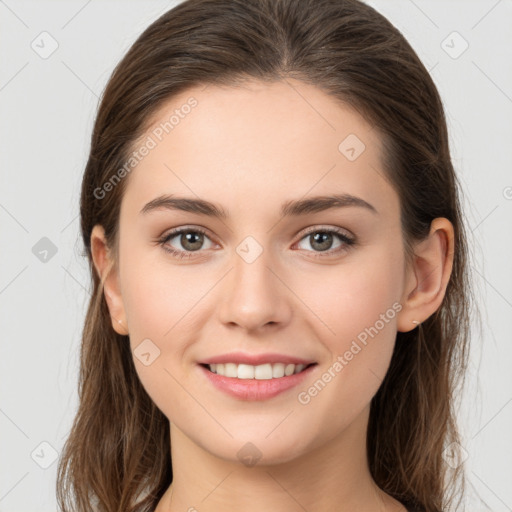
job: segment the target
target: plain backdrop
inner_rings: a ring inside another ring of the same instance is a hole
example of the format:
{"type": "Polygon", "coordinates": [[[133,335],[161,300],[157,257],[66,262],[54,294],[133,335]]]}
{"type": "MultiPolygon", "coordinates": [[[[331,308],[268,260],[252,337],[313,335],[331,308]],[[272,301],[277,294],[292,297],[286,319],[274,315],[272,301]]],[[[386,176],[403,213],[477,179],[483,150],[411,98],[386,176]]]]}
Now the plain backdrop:
{"type": "MultiPolygon", "coordinates": [[[[115,65],[142,30],[176,2],[153,0],[123,2],[106,0],[36,1],[0,0],[0,164],[2,183],[0,190],[0,298],[1,340],[0,447],[1,453],[0,512],[57,511],[55,495],[56,462],[77,408],[78,349],[89,291],[89,278],[79,235],[79,191],[98,99],[115,65]]],[[[470,370],[459,417],[467,458],[465,462],[470,489],[466,511],[512,511],[512,150],[512,1],[373,0],[369,2],[399,28],[416,50],[439,88],[446,109],[453,160],[464,190],[464,200],[472,253],[473,280],[481,310],[481,325],[474,319],[470,370]],[[489,508],[476,500],[477,494],[489,508]]]]}

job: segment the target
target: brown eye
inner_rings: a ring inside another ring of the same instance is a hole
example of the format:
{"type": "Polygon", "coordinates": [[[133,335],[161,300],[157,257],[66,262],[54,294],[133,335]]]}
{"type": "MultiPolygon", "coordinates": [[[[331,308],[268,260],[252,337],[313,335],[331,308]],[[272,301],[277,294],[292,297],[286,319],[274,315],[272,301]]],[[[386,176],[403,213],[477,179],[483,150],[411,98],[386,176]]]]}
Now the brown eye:
{"type": "Polygon", "coordinates": [[[179,234],[179,240],[183,248],[190,251],[195,251],[199,250],[204,242],[204,236],[202,233],[192,232],[188,232],[179,234]]]}
{"type": "Polygon", "coordinates": [[[308,236],[309,236],[309,242],[312,247],[320,251],[324,251],[330,249],[333,244],[333,238],[334,238],[332,233],[323,232],[319,232],[308,236]]]}
{"type": "Polygon", "coordinates": [[[299,241],[299,248],[308,250],[310,252],[322,253],[325,252],[329,255],[336,254],[348,250],[349,247],[355,243],[355,240],[349,237],[342,232],[334,229],[317,229],[309,232],[299,241]],[[300,244],[305,240],[312,250],[307,249],[307,247],[301,247],[300,244]]]}
{"type": "Polygon", "coordinates": [[[159,241],[160,245],[168,252],[179,258],[185,258],[192,257],[194,252],[200,252],[200,250],[204,248],[205,241],[209,241],[211,245],[205,248],[211,248],[213,244],[204,230],[197,228],[179,228],[181,229],[176,229],[165,235],[159,241]]]}

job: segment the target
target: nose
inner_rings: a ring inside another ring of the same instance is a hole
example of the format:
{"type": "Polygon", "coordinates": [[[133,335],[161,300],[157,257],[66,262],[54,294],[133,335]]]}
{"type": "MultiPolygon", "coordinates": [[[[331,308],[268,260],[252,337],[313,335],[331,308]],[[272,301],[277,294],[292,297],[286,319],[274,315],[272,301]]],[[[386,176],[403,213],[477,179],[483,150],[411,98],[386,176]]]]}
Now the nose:
{"type": "Polygon", "coordinates": [[[238,254],[233,255],[233,268],[223,281],[223,285],[220,291],[220,301],[218,311],[221,320],[224,325],[232,327],[237,326],[248,332],[255,332],[267,329],[273,325],[274,329],[281,328],[289,322],[292,314],[292,306],[290,302],[293,296],[280,273],[274,269],[267,252],[263,251],[254,261],[246,260],[238,254]]]}

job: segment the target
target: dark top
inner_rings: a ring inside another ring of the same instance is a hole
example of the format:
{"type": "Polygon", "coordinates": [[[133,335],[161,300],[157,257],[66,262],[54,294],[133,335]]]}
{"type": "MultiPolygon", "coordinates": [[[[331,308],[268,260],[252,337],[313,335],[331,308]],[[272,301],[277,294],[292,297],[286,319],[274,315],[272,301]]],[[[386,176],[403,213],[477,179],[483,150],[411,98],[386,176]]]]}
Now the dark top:
{"type": "Polygon", "coordinates": [[[421,508],[410,505],[405,504],[403,505],[407,508],[408,512],[423,512],[425,511],[421,508]]]}
{"type": "Polygon", "coordinates": [[[424,508],[422,506],[418,505],[405,501],[401,501],[399,500],[402,505],[406,508],[408,512],[425,512],[424,508]]]}

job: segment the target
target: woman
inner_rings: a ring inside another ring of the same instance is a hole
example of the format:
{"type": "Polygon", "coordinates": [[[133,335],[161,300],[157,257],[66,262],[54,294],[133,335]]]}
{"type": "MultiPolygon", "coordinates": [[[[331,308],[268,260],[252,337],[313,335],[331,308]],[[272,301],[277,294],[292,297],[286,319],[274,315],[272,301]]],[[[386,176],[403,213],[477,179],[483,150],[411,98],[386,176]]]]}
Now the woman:
{"type": "Polygon", "coordinates": [[[439,94],[427,71],[398,30],[372,8],[356,0],[187,0],[163,15],[142,34],[116,68],[104,92],[95,123],[81,197],[81,228],[94,287],[83,332],[79,410],[60,462],[57,489],[60,506],[65,511],[289,510],[328,511],[441,511],[452,505],[457,484],[464,485],[461,451],[454,413],[454,391],[466,368],[470,297],[466,240],[458,184],[450,158],[446,124],[439,94]]]}

